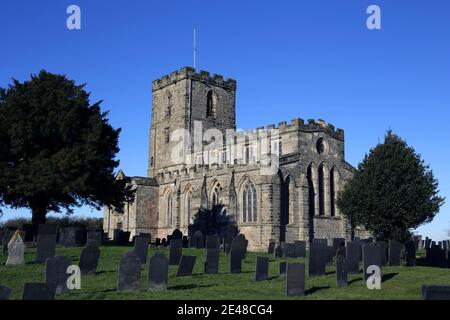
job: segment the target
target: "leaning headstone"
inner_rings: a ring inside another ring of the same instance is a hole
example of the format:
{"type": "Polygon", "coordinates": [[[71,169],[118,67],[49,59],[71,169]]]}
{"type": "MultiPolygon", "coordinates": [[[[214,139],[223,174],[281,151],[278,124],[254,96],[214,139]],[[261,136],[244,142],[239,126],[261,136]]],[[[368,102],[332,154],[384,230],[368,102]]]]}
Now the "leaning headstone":
{"type": "Polygon", "coordinates": [[[141,273],[141,260],[134,251],[127,252],[121,259],[119,267],[118,280],[117,291],[140,291],[141,273]]]}
{"type": "Polygon", "coordinates": [[[423,285],[422,289],[423,299],[426,300],[450,300],[450,286],[448,285],[423,285]]]}
{"type": "Polygon", "coordinates": [[[183,238],[183,234],[179,229],[175,229],[172,233],[171,238],[171,240],[177,239],[182,240],[183,238]]]}
{"type": "Polygon", "coordinates": [[[400,261],[402,245],[401,243],[395,240],[390,240],[389,243],[389,265],[392,266],[400,266],[400,261]]]}
{"type": "Polygon", "coordinates": [[[256,259],[256,281],[261,281],[268,280],[269,262],[269,258],[267,257],[259,257],[259,255],[256,259]]]}
{"type": "Polygon", "coordinates": [[[366,279],[372,274],[367,272],[368,267],[372,265],[376,265],[377,266],[381,269],[382,265],[381,264],[381,253],[380,246],[377,244],[373,243],[369,243],[364,245],[363,246],[363,265],[364,267],[363,272],[364,278],[363,276],[364,281],[368,280],[366,279]]]}
{"type": "Polygon", "coordinates": [[[276,244],[274,240],[269,240],[268,253],[269,254],[274,254],[275,247],[275,243],[276,244]]]}
{"type": "Polygon", "coordinates": [[[279,276],[282,277],[286,277],[287,262],[285,261],[279,263],[279,276]]]}
{"type": "Polygon", "coordinates": [[[135,238],[134,246],[134,250],[140,259],[142,264],[146,264],[147,260],[149,243],[150,243],[150,236],[148,235],[141,234],[135,238]]]}
{"type": "Polygon", "coordinates": [[[45,266],[45,282],[48,288],[52,289],[55,294],[63,294],[71,292],[67,286],[67,280],[69,276],[67,272],[68,267],[71,265],[71,259],[67,257],[61,256],[55,256],[57,257],[47,259],[45,266]]]}
{"type": "Polygon", "coordinates": [[[168,276],[169,262],[167,258],[163,253],[159,252],[155,252],[151,258],[150,258],[148,270],[148,290],[153,291],[165,291],[167,288],[168,280],[168,276]]]}
{"type": "Polygon", "coordinates": [[[46,263],[45,262],[47,258],[52,258],[55,256],[56,240],[56,235],[54,234],[40,234],[39,236],[38,234],[37,245],[36,258],[35,262],[38,264],[42,263],[46,263]]]}
{"type": "Polygon", "coordinates": [[[218,273],[220,254],[220,248],[210,248],[206,249],[206,258],[204,266],[204,270],[205,274],[216,274],[218,273]]]}
{"type": "Polygon", "coordinates": [[[182,256],[179,264],[176,276],[178,277],[183,276],[188,276],[192,275],[193,270],[196,260],[196,256],[182,256]]]}
{"type": "Polygon", "coordinates": [[[361,258],[361,245],[360,243],[356,241],[351,241],[353,242],[347,242],[346,245],[347,270],[349,274],[354,274],[359,273],[359,265],[361,258]]]}
{"type": "Polygon", "coordinates": [[[328,247],[322,242],[310,243],[309,252],[309,277],[316,276],[320,276],[325,275],[326,265],[327,261],[328,247]]]}
{"type": "Polygon", "coordinates": [[[288,258],[296,258],[295,245],[294,243],[285,243],[284,248],[285,257],[288,258]]]}
{"type": "Polygon", "coordinates": [[[6,266],[19,265],[21,265],[25,263],[24,255],[25,249],[25,244],[20,234],[19,230],[17,230],[11,238],[8,244],[8,257],[6,262],[6,266]]]}
{"type": "Polygon", "coordinates": [[[336,255],[336,282],[338,287],[346,287],[348,284],[347,262],[344,256],[340,255],[336,255]]]}
{"type": "Polygon", "coordinates": [[[286,278],[286,290],[287,296],[303,296],[305,293],[305,263],[287,263],[286,278]]]}
{"type": "Polygon", "coordinates": [[[298,241],[294,241],[295,251],[295,255],[298,259],[300,257],[302,258],[306,257],[306,241],[302,241],[296,240],[298,241]]]}
{"type": "Polygon", "coordinates": [[[387,256],[387,247],[388,249],[386,242],[382,241],[376,241],[376,245],[377,243],[380,249],[380,252],[381,266],[386,266],[387,264],[388,259],[387,256]]]}
{"type": "Polygon", "coordinates": [[[82,275],[86,275],[91,274],[95,275],[100,255],[99,245],[96,240],[88,240],[87,244],[82,250],[80,256],[79,264],[80,270],[82,275]]]}
{"type": "Polygon", "coordinates": [[[22,300],[54,300],[54,291],[50,288],[44,283],[26,283],[25,282],[22,296],[22,300]]]}
{"type": "Polygon", "coordinates": [[[170,244],[169,259],[169,265],[178,265],[182,256],[182,240],[180,239],[172,239],[170,244]]]}
{"type": "Polygon", "coordinates": [[[281,246],[280,245],[276,247],[274,254],[275,259],[282,258],[283,256],[283,250],[281,246]]]}
{"type": "Polygon", "coordinates": [[[8,287],[0,285],[0,300],[9,300],[9,297],[11,293],[11,289],[8,287]]]}
{"type": "Polygon", "coordinates": [[[406,266],[415,266],[416,264],[416,251],[415,246],[412,241],[407,241],[405,244],[405,252],[406,266]]]}

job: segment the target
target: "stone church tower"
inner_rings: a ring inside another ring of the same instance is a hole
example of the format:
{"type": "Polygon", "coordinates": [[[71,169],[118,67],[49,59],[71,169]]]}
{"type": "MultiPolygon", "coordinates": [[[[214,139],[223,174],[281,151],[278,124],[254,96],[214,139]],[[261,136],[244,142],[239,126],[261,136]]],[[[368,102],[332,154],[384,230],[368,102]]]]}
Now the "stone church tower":
{"type": "MultiPolygon", "coordinates": [[[[344,159],[344,131],[322,121],[294,119],[289,123],[284,122],[243,132],[236,131],[236,81],[202,71],[198,73],[192,68],[186,67],[152,82],[152,110],[147,177],[127,177],[121,172],[117,178],[126,179],[136,188],[136,199],[124,208],[124,214],[105,208],[104,215],[104,228],[112,238],[114,229],[130,231],[132,236],[141,232],[151,233],[153,239],[165,237],[178,227],[185,235],[200,207],[209,208],[217,204],[223,205],[226,213],[237,223],[240,232],[245,234],[251,250],[266,250],[270,238],[279,242],[310,241],[314,238],[350,237],[349,225],[336,206],[337,195],[354,170],[344,159]]],[[[368,233],[357,227],[356,236],[365,237],[368,233]]]]}

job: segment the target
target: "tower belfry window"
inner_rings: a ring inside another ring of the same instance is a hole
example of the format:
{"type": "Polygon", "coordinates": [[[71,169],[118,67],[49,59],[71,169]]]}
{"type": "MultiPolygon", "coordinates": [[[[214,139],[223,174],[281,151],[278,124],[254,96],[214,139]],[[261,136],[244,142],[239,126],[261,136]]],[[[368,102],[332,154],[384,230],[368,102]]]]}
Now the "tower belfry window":
{"type": "Polygon", "coordinates": [[[215,94],[212,90],[209,90],[207,94],[206,116],[209,117],[214,117],[215,115],[216,110],[217,98],[215,94]]]}

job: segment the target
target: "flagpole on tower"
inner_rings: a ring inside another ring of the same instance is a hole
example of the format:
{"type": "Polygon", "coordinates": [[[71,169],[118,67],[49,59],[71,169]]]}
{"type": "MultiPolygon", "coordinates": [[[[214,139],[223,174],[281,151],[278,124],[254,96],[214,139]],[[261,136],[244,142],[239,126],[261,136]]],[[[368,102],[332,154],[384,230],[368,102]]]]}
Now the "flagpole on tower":
{"type": "Polygon", "coordinates": [[[193,50],[193,66],[195,70],[196,66],[196,30],[194,27],[193,36],[193,41],[194,45],[193,50]]]}

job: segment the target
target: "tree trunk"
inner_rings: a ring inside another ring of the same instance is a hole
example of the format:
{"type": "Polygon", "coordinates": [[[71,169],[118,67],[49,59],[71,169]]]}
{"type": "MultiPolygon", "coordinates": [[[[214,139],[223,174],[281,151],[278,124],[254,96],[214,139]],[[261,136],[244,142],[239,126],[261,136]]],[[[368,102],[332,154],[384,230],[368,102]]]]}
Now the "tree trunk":
{"type": "Polygon", "coordinates": [[[46,215],[47,211],[44,206],[32,206],[31,211],[32,209],[32,225],[37,228],[39,224],[45,224],[46,220],[46,215]]]}

